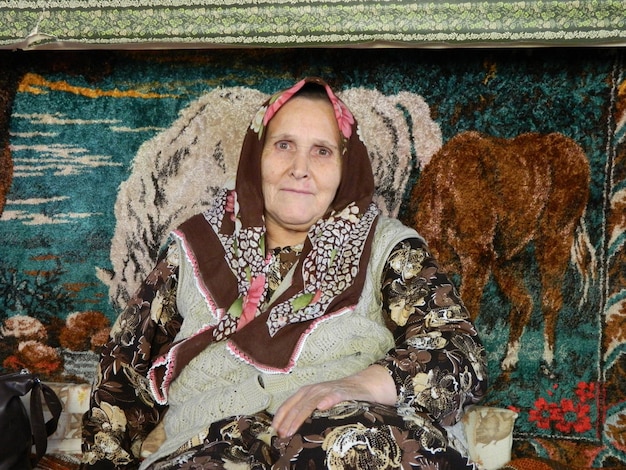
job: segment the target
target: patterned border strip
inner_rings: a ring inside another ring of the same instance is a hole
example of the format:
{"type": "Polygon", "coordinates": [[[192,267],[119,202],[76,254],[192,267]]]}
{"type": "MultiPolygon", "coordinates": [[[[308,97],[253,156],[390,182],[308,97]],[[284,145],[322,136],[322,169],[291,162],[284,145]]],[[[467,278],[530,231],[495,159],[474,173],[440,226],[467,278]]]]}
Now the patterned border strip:
{"type": "Polygon", "coordinates": [[[433,1],[411,2],[406,1],[314,0],[236,1],[230,0],[196,1],[133,0],[35,0],[9,1],[0,1],[0,48],[28,48],[75,44],[83,47],[91,45],[149,45],[153,43],[168,43],[182,47],[189,44],[206,45],[275,46],[354,45],[372,43],[403,43],[410,45],[517,44],[626,44],[626,2],[622,0],[532,1],[433,1]]]}

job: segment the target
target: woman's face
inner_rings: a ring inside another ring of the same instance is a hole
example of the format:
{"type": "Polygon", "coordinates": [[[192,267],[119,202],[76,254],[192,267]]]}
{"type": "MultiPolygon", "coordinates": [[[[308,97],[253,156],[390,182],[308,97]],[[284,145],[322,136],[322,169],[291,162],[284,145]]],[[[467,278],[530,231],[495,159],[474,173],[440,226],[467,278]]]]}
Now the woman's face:
{"type": "Polygon", "coordinates": [[[266,225],[270,237],[279,244],[290,244],[297,233],[305,236],[311,226],[325,214],[334,198],[341,179],[341,143],[339,130],[331,102],[303,97],[294,97],[285,103],[269,122],[261,159],[262,188],[264,200],[266,225]]]}

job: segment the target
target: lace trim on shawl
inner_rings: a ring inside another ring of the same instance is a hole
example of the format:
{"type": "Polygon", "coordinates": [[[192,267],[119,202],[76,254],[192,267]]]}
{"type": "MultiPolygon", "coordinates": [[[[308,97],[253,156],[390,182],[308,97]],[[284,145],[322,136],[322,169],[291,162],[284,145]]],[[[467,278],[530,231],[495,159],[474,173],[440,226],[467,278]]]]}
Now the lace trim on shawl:
{"type": "Polygon", "coordinates": [[[289,360],[287,366],[283,368],[274,368],[257,361],[242,351],[232,341],[228,341],[227,348],[232,355],[253,366],[258,370],[269,374],[282,373],[288,373],[294,368],[308,338],[315,329],[322,323],[333,318],[343,315],[354,310],[355,306],[349,306],[317,318],[310,325],[300,337],[296,345],[293,350],[289,360]]]}
{"type": "Polygon", "coordinates": [[[198,262],[193,252],[190,248],[183,232],[177,229],[172,232],[173,236],[177,238],[180,242],[184,255],[191,265],[193,269],[193,275],[195,283],[199,291],[206,303],[212,316],[213,316],[216,321],[220,321],[224,316],[225,312],[223,308],[219,308],[214,301],[212,296],[208,288],[203,281],[198,262]]]}
{"type": "MultiPolygon", "coordinates": [[[[155,359],[151,367],[148,372],[149,386],[155,400],[159,405],[167,405],[169,397],[169,389],[172,382],[176,377],[174,376],[177,366],[178,350],[183,343],[175,343],[166,354],[155,359]],[[164,374],[162,378],[157,377],[157,372],[164,369],[164,374]]],[[[200,335],[206,331],[215,328],[212,326],[206,326],[190,337],[191,338],[200,335]]]]}
{"type": "MultiPolygon", "coordinates": [[[[168,394],[171,383],[176,377],[174,376],[177,366],[178,351],[182,343],[175,343],[166,354],[157,358],[153,363],[148,373],[149,385],[151,391],[157,403],[164,405],[168,403],[168,394]],[[162,372],[164,377],[160,378],[156,375],[162,372]]],[[[197,288],[206,303],[208,310],[215,320],[218,322],[224,317],[224,309],[217,307],[207,287],[202,280],[197,259],[190,248],[183,232],[179,230],[173,230],[172,235],[180,241],[180,245],[185,257],[193,268],[193,278],[197,288]]],[[[208,330],[215,328],[215,325],[208,325],[208,323],[190,337],[191,338],[200,335],[208,330]]]]}

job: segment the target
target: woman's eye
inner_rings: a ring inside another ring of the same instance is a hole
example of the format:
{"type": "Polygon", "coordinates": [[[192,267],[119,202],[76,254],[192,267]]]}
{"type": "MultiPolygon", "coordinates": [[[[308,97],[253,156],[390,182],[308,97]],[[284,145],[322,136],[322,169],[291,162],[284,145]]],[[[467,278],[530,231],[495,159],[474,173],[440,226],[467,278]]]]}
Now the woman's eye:
{"type": "Polygon", "coordinates": [[[319,156],[327,157],[332,155],[332,153],[329,149],[325,148],[321,147],[323,148],[319,148],[317,153],[318,153],[319,156]]]}
{"type": "Polygon", "coordinates": [[[281,150],[288,150],[290,147],[289,143],[285,141],[282,141],[277,143],[277,148],[281,150]]]}

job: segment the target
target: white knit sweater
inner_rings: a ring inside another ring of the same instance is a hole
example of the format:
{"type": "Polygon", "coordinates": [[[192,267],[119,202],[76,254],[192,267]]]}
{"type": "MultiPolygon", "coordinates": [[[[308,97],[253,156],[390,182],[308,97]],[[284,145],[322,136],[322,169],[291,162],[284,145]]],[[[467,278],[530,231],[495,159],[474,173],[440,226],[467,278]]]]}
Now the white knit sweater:
{"type": "MultiPolygon", "coordinates": [[[[394,345],[392,334],[386,327],[382,314],[381,277],[385,263],[393,247],[402,240],[419,236],[416,232],[394,219],[381,217],[377,225],[372,247],[372,253],[361,298],[354,310],[319,323],[306,339],[294,369],[289,373],[269,373],[246,363],[229,352],[226,341],[212,344],[190,362],[171,385],[169,392],[169,409],[164,418],[166,440],[159,450],[143,462],[142,468],[174,451],[189,440],[203,433],[214,422],[231,416],[250,414],[265,410],[273,414],[282,402],[304,385],[341,378],[362,370],[383,357],[394,345]]],[[[177,305],[184,320],[177,340],[190,336],[208,324],[215,323],[215,318],[196,284],[191,263],[179,243],[181,251],[177,305]]],[[[292,277],[288,275],[282,283],[287,284],[292,277]]]]}

